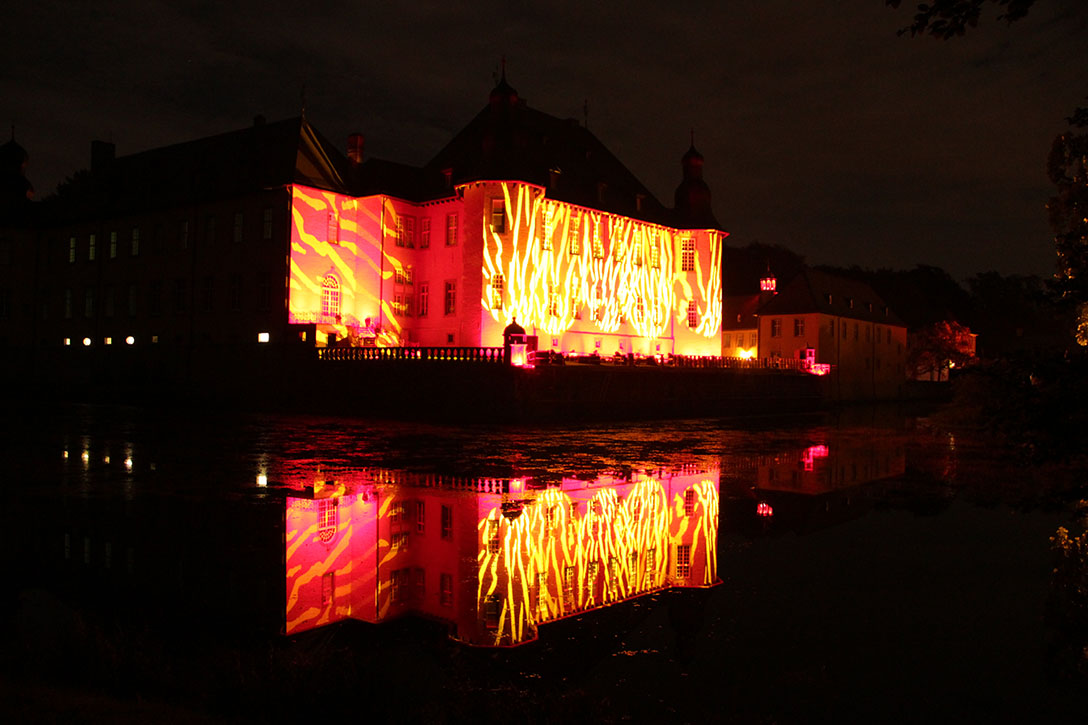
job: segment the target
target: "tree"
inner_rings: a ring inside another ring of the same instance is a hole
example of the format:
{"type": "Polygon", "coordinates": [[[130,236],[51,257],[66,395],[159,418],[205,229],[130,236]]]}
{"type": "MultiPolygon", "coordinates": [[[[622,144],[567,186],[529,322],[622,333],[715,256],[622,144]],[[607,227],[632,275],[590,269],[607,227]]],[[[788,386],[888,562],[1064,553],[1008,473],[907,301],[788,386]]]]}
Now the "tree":
{"type": "MultiPolygon", "coordinates": [[[[1083,346],[1088,346],[1088,133],[1066,133],[1057,137],[1050,152],[1047,167],[1048,176],[1058,189],[1047,205],[1051,227],[1054,233],[1058,264],[1055,286],[1062,298],[1075,307],[1077,315],[1075,334],[1077,342],[1083,346]]],[[[1088,128],[1088,108],[1078,108],[1067,121],[1076,128],[1088,128]]]]}
{"type": "Polygon", "coordinates": [[[936,322],[910,335],[907,365],[912,377],[918,379],[933,374],[938,380],[946,378],[948,369],[963,368],[974,360],[975,339],[968,328],[954,321],[945,321],[936,322]]]}
{"type": "MultiPolygon", "coordinates": [[[[1036,0],[932,0],[927,4],[919,4],[911,25],[898,31],[900,35],[910,32],[911,35],[928,34],[941,40],[963,35],[968,27],[972,28],[976,27],[985,5],[996,5],[1004,10],[996,18],[1011,23],[1026,16],[1036,0]]],[[[886,0],[886,5],[898,9],[902,0],[886,0]]]]}

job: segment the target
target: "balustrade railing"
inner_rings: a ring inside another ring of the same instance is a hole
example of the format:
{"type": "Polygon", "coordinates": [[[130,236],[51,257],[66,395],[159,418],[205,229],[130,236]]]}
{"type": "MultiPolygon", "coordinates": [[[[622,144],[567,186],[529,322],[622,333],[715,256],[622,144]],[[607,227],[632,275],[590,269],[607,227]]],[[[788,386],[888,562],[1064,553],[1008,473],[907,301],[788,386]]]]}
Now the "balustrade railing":
{"type": "Polygon", "coordinates": [[[504,362],[503,349],[490,347],[327,347],[318,349],[318,359],[329,361],[447,361],[498,364],[504,362]]]}

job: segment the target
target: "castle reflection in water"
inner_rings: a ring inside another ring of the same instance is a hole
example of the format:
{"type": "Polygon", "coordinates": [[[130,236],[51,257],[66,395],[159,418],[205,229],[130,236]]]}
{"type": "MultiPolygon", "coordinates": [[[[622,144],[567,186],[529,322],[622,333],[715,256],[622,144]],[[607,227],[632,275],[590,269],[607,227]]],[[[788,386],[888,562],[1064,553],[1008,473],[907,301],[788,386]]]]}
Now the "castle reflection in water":
{"type": "Polygon", "coordinates": [[[539,624],[668,587],[708,587],[717,582],[718,471],[680,471],[638,475],[623,480],[604,477],[589,481],[566,479],[557,484],[538,487],[523,479],[466,480],[382,472],[358,472],[305,486],[305,496],[287,495],[285,506],[286,634],[291,634],[350,618],[374,623],[411,613],[447,622],[452,637],[463,642],[491,646],[516,645],[536,638],[539,624]]]}
{"type": "Polygon", "coordinates": [[[906,465],[902,437],[829,434],[803,449],[768,440],[764,453],[722,455],[714,465],[583,479],[466,479],[346,466],[330,472],[314,460],[260,469],[256,482],[220,489],[217,482],[162,475],[134,444],[123,444],[124,455],[107,455],[106,444],[87,436],[64,450],[59,487],[23,487],[0,517],[14,535],[12,555],[27,586],[54,590],[72,601],[146,619],[154,614],[143,603],[153,600],[165,621],[220,622],[223,626],[294,635],[345,620],[379,623],[409,615],[444,623],[455,640],[481,646],[514,646],[537,638],[542,624],[664,589],[713,586],[718,580],[720,542],[727,536],[756,536],[832,526],[860,515],[894,488],[906,465]]]}

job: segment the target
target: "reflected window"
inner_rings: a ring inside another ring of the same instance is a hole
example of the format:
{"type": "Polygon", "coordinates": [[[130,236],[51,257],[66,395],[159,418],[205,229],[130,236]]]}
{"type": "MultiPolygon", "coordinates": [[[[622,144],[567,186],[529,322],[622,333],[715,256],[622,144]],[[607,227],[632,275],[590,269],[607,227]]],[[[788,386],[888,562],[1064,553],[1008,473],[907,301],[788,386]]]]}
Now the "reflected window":
{"type": "Polygon", "coordinates": [[[320,541],[327,543],[335,536],[337,528],[337,518],[338,503],[337,499],[321,499],[318,503],[318,537],[320,541]]]}

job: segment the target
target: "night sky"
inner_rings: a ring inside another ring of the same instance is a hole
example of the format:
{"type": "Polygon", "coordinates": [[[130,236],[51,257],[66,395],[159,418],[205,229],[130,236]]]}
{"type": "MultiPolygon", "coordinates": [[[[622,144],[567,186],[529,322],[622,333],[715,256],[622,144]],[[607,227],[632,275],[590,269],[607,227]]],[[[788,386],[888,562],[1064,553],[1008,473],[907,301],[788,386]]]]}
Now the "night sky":
{"type": "Polygon", "coordinates": [[[120,155],[245,127],[260,113],[272,121],[298,114],[304,85],[307,119],[342,148],[348,132],[364,132],[368,155],[422,165],[483,107],[504,54],[509,81],[529,105],[557,116],[582,119],[587,99],[589,128],[665,203],[670,206],[692,126],[714,196],[715,213],[738,247],[756,241],[785,245],[815,264],[908,268],[920,263],[942,266],[959,279],[984,270],[1050,275],[1054,256],[1044,205],[1053,190],[1045,176],[1046,153],[1076,106],[1088,104],[1088,6],[1083,0],[1039,0],[1026,19],[1007,27],[989,7],[978,29],[955,41],[895,35],[910,22],[913,2],[891,11],[882,0],[753,0],[713,3],[607,2],[482,2],[350,3],[328,10],[325,3],[104,1],[91,4],[39,0],[8,5],[0,35],[6,54],[0,77],[0,112],[31,156],[28,174],[41,199],[67,175],[88,165],[91,139],[113,140],[120,155]]]}

